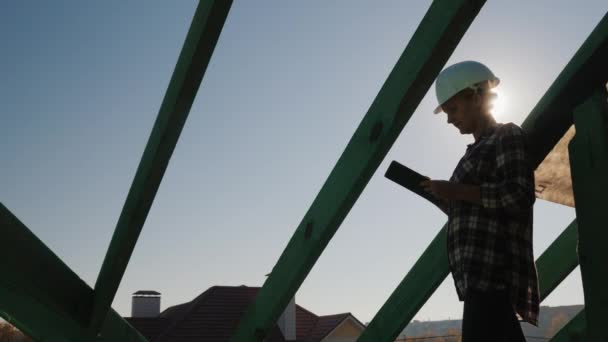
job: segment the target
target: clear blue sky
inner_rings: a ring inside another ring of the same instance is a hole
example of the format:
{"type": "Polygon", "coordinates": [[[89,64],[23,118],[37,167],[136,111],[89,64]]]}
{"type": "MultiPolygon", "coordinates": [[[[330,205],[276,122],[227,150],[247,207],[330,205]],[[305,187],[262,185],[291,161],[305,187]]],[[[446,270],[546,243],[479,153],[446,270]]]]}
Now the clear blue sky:
{"type": "MultiPolygon", "coordinates": [[[[130,294],[143,288],[163,292],[162,308],[188,301],[212,285],[261,285],[321,187],[422,18],[431,1],[359,1],[236,1],[232,8],[197,97],[112,307],[130,316],[130,294]]],[[[92,287],[97,275],[196,7],[196,1],[120,1],[88,2],[74,1],[4,1],[0,3],[0,76],[1,123],[0,128],[0,200],[92,287]]],[[[350,311],[363,321],[371,320],[446,220],[433,206],[383,178],[387,165],[394,159],[434,178],[448,178],[471,137],[461,135],[440,116],[433,116],[434,92],[429,92],[299,291],[295,301],[319,315],[350,311]]],[[[520,124],[608,9],[605,1],[529,1],[488,1],[448,63],[474,58],[487,64],[503,81],[498,91],[505,100],[505,111],[499,119],[520,124]]],[[[538,257],[574,217],[574,209],[538,200],[535,209],[535,253],[538,257]]],[[[450,276],[415,318],[422,320],[462,316],[450,276]]],[[[579,269],[543,303],[553,305],[583,303],[579,269]]]]}

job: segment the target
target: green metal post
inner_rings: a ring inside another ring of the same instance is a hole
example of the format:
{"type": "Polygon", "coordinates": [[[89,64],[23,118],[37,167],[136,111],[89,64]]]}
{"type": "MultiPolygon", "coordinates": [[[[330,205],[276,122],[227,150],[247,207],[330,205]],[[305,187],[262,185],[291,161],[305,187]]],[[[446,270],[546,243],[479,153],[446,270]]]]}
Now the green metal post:
{"type": "MultiPolygon", "coordinates": [[[[3,247],[0,251],[0,267],[4,273],[0,280],[0,315],[12,324],[37,341],[90,341],[96,338],[88,329],[88,318],[93,290],[66,265],[0,202],[0,223],[3,247]]],[[[115,312],[111,310],[97,339],[107,336],[113,336],[115,341],[147,341],[142,336],[115,312]]]]}
{"type": "Polygon", "coordinates": [[[161,181],[188,115],[193,102],[229,11],[232,1],[222,0],[214,1],[210,0],[199,2],[183,47],[149,139],[118,221],[117,225],[95,286],[93,308],[90,318],[91,331],[97,331],[104,320],[118,288],[161,181]]]}
{"type": "Polygon", "coordinates": [[[261,341],[275,323],[289,301],[294,295],[354,204],[375,171],[413,113],[421,100],[486,0],[442,0],[434,1],[402,55],[348,144],[345,150],[295,232],[264,285],[242,319],[232,340],[242,342],[261,341]]]}
{"type": "Polygon", "coordinates": [[[569,146],[571,171],[576,209],[579,226],[579,255],[585,300],[585,306],[588,338],[592,341],[608,341],[608,331],[605,326],[608,315],[608,281],[606,247],[608,243],[608,208],[606,197],[608,189],[608,96],[605,88],[595,93],[574,111],[574,117],[576,133],[569,146]]]}
{"type": "Polygon", "coordinates": [[[585,309],[584,309],[580,312],[561,329],[558,332],[558,333],[551,338],[550,342],[591,342],[597,340],[587,339],[586,326],[585,309]]]}

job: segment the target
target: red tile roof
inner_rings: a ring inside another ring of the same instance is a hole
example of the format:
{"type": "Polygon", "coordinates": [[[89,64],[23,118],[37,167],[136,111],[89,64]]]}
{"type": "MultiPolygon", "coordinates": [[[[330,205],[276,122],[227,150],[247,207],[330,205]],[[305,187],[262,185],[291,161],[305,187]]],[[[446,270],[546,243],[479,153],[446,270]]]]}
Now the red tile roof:
{"type": "MultiPolygon", "coordinates": [[[[165,310],[156,318],[127,318],[128,322],[136,328],[149,340],[155,342],[163,342],[174,341],[187,342],[191,341],[224,342],[229,341],[246,309],[256,296],[260,288],[241,286],[236,287],[222,286],[213,286],[190,302],[174,306],[165,310]],[[159,323],[154,325],[154,319],[159,323]]],[[[352,315],[347,313],[343,314],[319,317],[296,304],[296,324],[297,342],[316,342],[321,340],[347,318],[351,317],[357,321],[352,315]]],[[[268,335],[266,342],[286,342],[276,324],[268,335]]]]}
{"type": "Polygon", "coordinates": [[[307,310],[303,308],[296,304],[296,337],[297,341],[304,341],[310,334],[314,328],[319,318],[319,317],[307,310]]]}

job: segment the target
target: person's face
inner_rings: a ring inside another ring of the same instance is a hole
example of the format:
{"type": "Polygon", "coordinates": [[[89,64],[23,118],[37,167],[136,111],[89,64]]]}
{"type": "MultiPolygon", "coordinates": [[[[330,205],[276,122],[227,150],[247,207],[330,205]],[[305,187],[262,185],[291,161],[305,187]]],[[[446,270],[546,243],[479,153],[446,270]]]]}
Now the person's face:
{"type": "Polygon", "coordinates": [[[475,130],[477,120],[480,110],[478,95],[474,94],[459,93],[451,98],[442,105],[443,110],[447,116],[447,123],[453,125],[459,130],[461,134],[472,134],[475,130]]]}

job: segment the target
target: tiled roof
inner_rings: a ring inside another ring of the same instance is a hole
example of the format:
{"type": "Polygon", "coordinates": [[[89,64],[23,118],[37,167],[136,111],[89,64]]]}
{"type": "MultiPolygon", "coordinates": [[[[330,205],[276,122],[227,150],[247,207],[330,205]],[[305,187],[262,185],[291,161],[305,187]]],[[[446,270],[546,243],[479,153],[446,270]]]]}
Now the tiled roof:
{"type": "Polygon", "coordinates": [[[307,337],[305,341],[310,342],[321,341],[325,337],[341,323],[351,315],[347,313],[342,314],[323,316],[319,317],[314,327],[307,337]]]}
{"type": "Polygon", "coordinates": [[[159,314],[159,317],[173,319],[178,316],[182,314],[188,308],[191,303],[192,302],[188,302],[182,304],[173,306],[168,308],[159,314]]]}
{"type": "MultiPolygon", "coordinates": [[[[229,341],[246,309],[256,296],[260,288],[241,286],[236,287],[222,286],[213,286],[190,302],[174,306],[165,310],[156,318],[128,318],[127,320],[152,342],[166,342],[173,341],[188,342],[192,341],[223,342],[229,341]],[[152,327],[154,320],[158,320],[158,327],[152,327]]],[[[296,324],[297,342],[319,342],[351,314],[343,314],[319,317],[296,304],[296,324]]],[[[286,342],[276,324],[269,333],[266,342],[286,342]]]]}
{"type": "Polygon", "coordinates": [[[319,317],[307,310],[303,308],[296,304],[296,335],[297,341],[304,341],[311,332],[315,326],[319,318],[319,317]]]}

